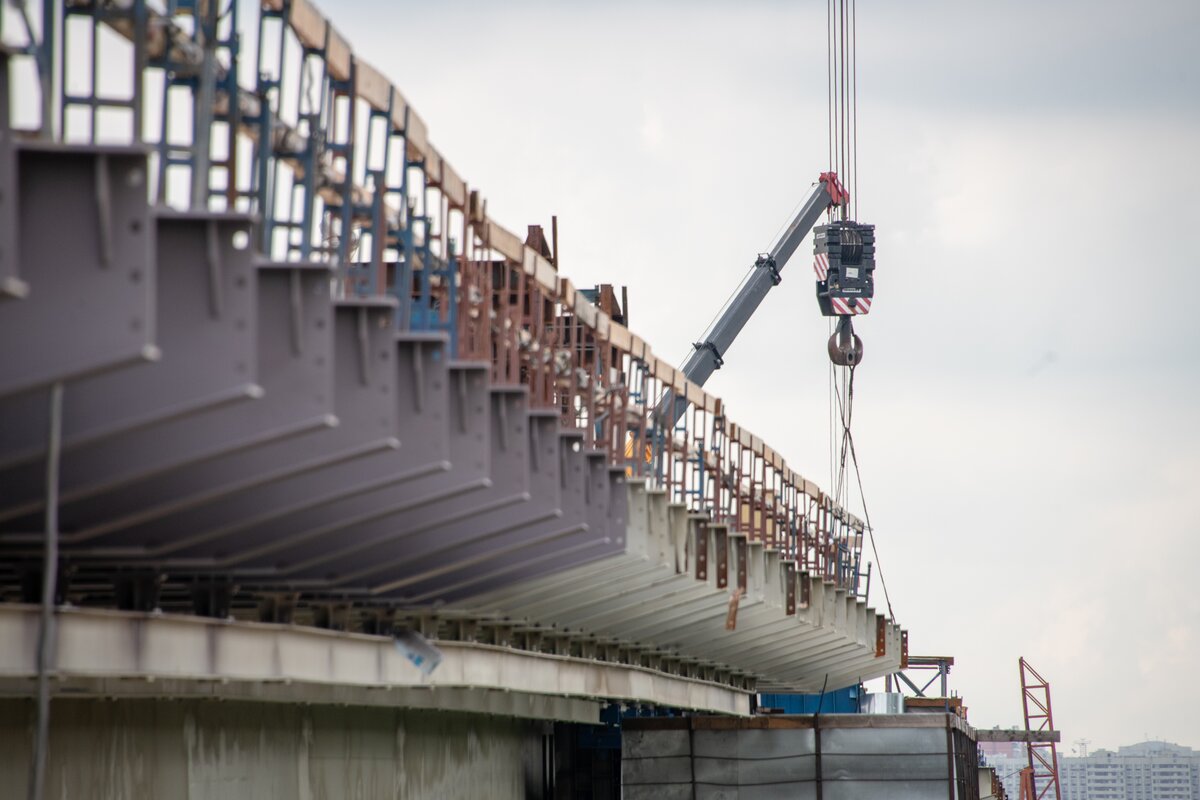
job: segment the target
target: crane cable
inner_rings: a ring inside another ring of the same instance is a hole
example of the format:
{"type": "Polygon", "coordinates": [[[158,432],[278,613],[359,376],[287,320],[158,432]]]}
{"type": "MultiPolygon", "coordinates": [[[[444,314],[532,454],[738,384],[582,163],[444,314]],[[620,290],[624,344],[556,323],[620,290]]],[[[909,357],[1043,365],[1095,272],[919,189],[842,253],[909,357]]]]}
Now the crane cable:
{"type": "MultiPolygon", "coordinates": [[[[858,215],[857,150],[857,25],[856,0],[827,0],[827,113],[829,170],[838,174],[843,184],[851,190],[855,219],[858,215]]],[[[848,466],[853,466],[867,531],[890,619],[896,621],[874,536],[851,427],[853,406],[855,366],[851,365],[839,376],[836,366],[831,363],[829,377],[829,452],[832,488],[835,502],[843,509],[848,503],[848,466]]],[[[846,220],[850,211],[848,204],[840,206],[840,219],[846,220]]],[[[834,211],[828,208],[827,213],[831,219],[834,211]]],[[[830,330],[832,335],[833,323],[830,317],[830,330]]]]}
{"type": "Polygon", "coordinates": [[[846,400],[843,405],[841,393],[837,394],[838,404],[843,423],[843,440],[842,459],[843,471],[845,467],[845,456],[848,449],[855,472],[857,485],[865,519],[865,526],[876,562],[889,616],[893,623],[896,621],[881,562],[873,534],[873,528],[865,495],[850,423],[852,418],[853,406],[855,366],[847,367],[848,375],[846,386],[846,400]]]}

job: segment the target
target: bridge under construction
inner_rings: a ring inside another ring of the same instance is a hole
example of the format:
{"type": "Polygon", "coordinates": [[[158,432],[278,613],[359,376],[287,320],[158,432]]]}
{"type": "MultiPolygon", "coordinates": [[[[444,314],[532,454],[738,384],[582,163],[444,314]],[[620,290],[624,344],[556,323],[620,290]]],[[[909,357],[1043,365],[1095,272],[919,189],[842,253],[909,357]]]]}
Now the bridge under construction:
{"type": "Polygon", "coordinates": [[[0,782],[50,796],[209,797],[474,796],[575,796],[564,782],[609,769],[578,744],[609,716],[751,715],[762,693],[823,693],[896,673],[907,666],[907,631],[866,602],[865,523],[800,474],[685,370],[660,358],[626,323],[623,296],[611,286],[575,287],[557,257],[556,232],[532,224],[519,235],[489,217],[487,198],[456,171],[400,88],[357,54],[328,17],[306,0],[48,2],[2,8],[0,16],[0,449],[0,752],[0,782]]]}

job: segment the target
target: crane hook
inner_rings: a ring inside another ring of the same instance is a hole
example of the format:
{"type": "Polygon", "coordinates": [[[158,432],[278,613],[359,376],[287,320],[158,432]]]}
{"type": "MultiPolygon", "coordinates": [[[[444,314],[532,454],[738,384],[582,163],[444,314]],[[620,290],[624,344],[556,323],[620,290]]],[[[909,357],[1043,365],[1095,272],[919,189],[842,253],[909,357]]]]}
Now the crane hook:
{"type": "Polygon", "coordinates": [[[836,366],[855,366],[861,362],[863,354],[863,346],[861,338],[853,331],[851,316],[841,315],[835,333],[829,338],[827,348],[830,359],[836,366]]]}

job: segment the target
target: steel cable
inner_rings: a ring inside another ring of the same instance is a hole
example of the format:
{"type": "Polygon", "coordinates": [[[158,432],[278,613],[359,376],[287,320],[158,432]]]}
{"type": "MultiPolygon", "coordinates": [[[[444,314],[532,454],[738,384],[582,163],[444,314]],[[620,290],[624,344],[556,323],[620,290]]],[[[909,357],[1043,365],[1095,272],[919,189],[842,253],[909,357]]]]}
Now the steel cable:
{"type": "Polygon", "coordinates": [[[894,624],[896,620],[885,579],[882,565],[873,534],[873,529],[863,487],[860,468],[858,462],[853,437],[849,423],[853,405],[853,391],[855,367],[851,365],[848,369],[849,375],[845,406],[850,410],[842,416],[846,421],[844,429],[844,440],[848,448],[854,468],[865,520],[865,525],[876,562],[880,581],[883,591],[890,618],[894,624]]]}
{"type": "Polygon", "coordinates": [[[49,732],[50,694],[49,680],[54,648],[54,610],[57,591],[59,471],[61,440],[63,383],[57,382],[51,388],[49,402],[49,423],[45,478],[46,482],[45,537],[43,561],[41,614],[36,656],[37,665],[36,725],[27,796],[31,800],[39,800],[43,797],[49,732]]]}

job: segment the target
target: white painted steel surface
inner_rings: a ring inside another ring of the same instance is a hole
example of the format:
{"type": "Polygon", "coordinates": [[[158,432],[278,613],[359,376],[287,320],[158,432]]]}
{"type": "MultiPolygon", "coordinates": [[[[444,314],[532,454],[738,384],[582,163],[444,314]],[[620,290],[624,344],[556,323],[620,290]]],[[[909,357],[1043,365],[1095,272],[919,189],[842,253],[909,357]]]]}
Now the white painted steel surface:
{"type": "MultiPolygon", "coordinates": [[[[648,668],[466,642],[438,641],[444,660],[432,675],[425,675],[397,651],[390,637],[329,631],[314,628],[91,609],[62,609],[57,613],[56,676],[59,685],[97,695],[247,697],[292,702],[324,702],[460,708],[464,710],[596,722],[601,701],[654,704],[736,715],[749,713],[749,693],[716,683],[672,675],[648,668]],[[494,702],[496,692],[530,698],[529,708],[494,702]],[[560,698],[576,702],[549,704],[540,698],[560,698]]],[[[37,606],[0,604],[0,692],[28,696],[36,670],[37,606]]]]}

